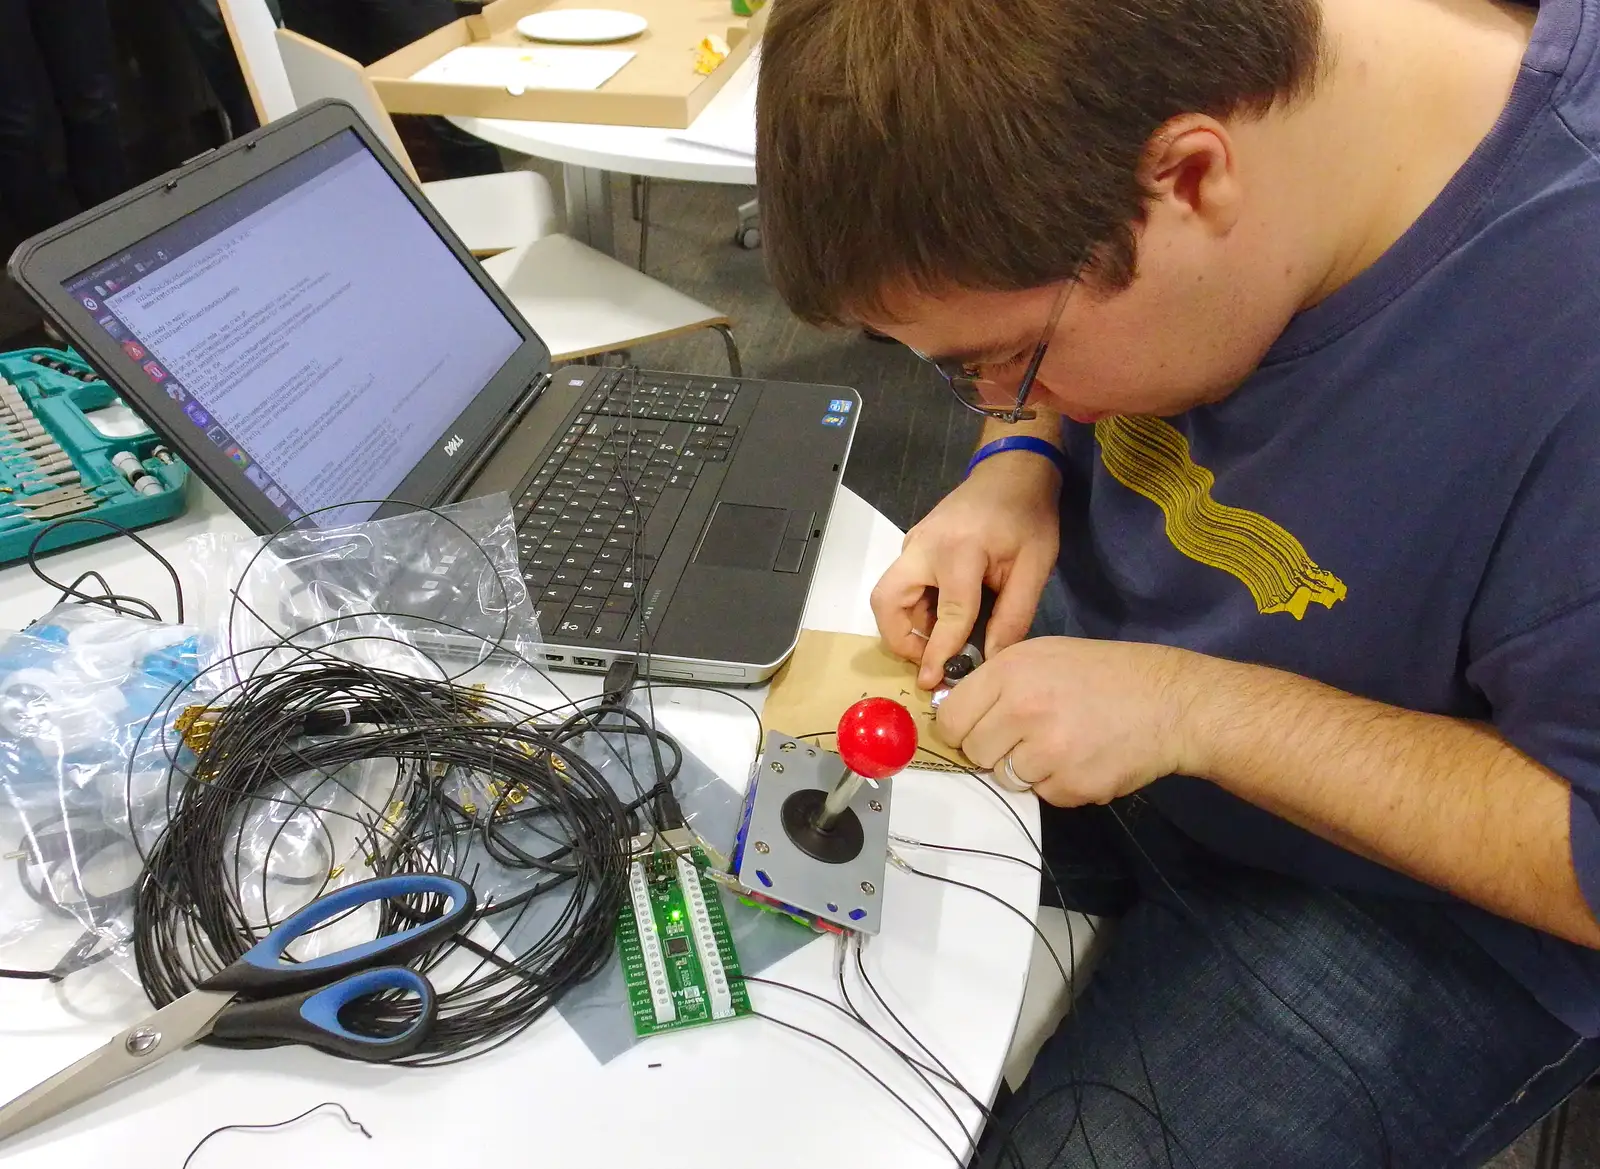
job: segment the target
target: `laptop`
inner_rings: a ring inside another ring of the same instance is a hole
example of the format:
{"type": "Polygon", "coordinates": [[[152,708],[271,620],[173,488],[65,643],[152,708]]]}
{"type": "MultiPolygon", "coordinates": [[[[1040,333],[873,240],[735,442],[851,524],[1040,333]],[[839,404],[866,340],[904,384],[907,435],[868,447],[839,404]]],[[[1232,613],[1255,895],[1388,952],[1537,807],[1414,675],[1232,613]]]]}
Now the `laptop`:
{"type": "Polygon", "coordinates": [[[496,492],[509,493],[518,527],[521,563],[552,667],[601,672],[620,658],[635,658],[653,677],[751,685],[770,677],[792,650],[860,410],[860,398],[851,388],[574,365],[552,370],[549,351],[349,105],[332,101],[309,106],[20,245],[8,270],[84,356],[257,534],[291,523],[343,524],[496,492]]]}

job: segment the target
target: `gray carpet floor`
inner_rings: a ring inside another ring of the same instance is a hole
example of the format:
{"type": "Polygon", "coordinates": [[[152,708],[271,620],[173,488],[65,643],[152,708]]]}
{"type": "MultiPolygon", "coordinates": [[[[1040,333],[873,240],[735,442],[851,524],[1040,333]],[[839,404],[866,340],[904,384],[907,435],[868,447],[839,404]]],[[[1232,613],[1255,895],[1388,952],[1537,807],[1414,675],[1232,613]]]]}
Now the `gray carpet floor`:
{"type": "MultiPolygon", "coordinates": [[[[864,398],[860,426],[844,482],[902,528],[916,522],[959,478],[977,432],[977,420],[957,406],[929,369],[901,347],[870,341],[857,332],[823,331],[802,325],[786,312],[765,277],[761,251],[745,251],[732,244],[737,205],[752,195],[747,189],[658,182],[653,184],[647,270],[687,294],[723,310],[732,320],[747,374],[766,378],[844,384],[857,388],[864,398]]],[[[645,368],[709,372],[726,369],[721,341],[709,333],[637,347],[631,357],[645,368]]],[[[1590,1091],[1575,1099],[1562,1169],[1600,1169],[1600,1091],[1590,1091]]],[[[0,350],[37,342],[36,317],[20,295],[0,276],[0,350]]],[[[619,254],[630,259],[637,255],[638,229],[630,214],[627,182],[619,179],[615,186],[619,254]]],[[[1536,1139],[1531,1132],[1491,1163],[1492,1169],[1533,1169],[1536,1139]]]]}

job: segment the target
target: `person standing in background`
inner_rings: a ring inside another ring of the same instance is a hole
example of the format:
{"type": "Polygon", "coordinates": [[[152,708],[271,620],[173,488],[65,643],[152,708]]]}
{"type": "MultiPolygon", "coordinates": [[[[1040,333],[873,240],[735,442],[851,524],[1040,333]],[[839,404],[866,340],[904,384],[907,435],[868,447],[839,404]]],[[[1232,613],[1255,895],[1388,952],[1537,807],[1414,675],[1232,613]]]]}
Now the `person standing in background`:
{"type": "Polygon", "coordinates": [[[125,191],[132,181],[120,131],[115,56],[110,18],[104,0],[0,0],[0,212],[23,236],[35,233],[125,191]],[[58,121],[63,135],[66,181],[64,185],[50,164],[51,130],[58,121]]]}
{"type": "MultiPolygon", "coordinates": [[[[227,118],[229,136],[234,139],[259,127],[259,121],[221,13],[218,0],[172,0],[172,8],[184,29],[194,56],[227,118]]],[[[266,0],[268,9],[274,20],[282,23],[276,0],[266,0]]]]}
{"type": "MultiPolygon", "coordinates": [[[[459,15],[450,0],[279,0],[285,26],[367,66],[453,21],[459,15]]],[[[499,153],[491,145],[460,130],[442,117],[396,116],[395,123],[424,179],[461,177],[502,171],[499,153]]]]}

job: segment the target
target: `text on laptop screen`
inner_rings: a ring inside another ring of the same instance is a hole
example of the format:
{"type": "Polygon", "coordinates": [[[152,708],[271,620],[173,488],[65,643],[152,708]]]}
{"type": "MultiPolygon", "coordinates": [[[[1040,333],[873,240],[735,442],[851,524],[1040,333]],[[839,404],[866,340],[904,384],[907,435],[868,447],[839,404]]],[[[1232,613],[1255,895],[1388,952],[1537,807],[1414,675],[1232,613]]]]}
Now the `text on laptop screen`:
{"type": "MultiPolygon", "coordinates": [[[[386,499],[520,345],[522,338],[353,131],[346,130],[67,282],[64,286],[225,455],[292,519],[332,504],[386,499]]],[[[376,502],[337,511],[341,524],[367,518],[376,510],[376,502]]]]}

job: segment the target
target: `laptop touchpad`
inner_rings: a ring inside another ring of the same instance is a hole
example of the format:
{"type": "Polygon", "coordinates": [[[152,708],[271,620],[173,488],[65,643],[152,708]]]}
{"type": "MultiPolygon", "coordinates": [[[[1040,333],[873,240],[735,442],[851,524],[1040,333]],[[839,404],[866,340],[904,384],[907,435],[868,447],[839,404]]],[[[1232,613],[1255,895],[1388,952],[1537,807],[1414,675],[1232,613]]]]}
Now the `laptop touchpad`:
{"type": "Polygon", "coordinates": [[[786,509],[720,502],[716,508],[694,561],[701,565],[770,570],[785,531],[789,513],[786,509]]]}

